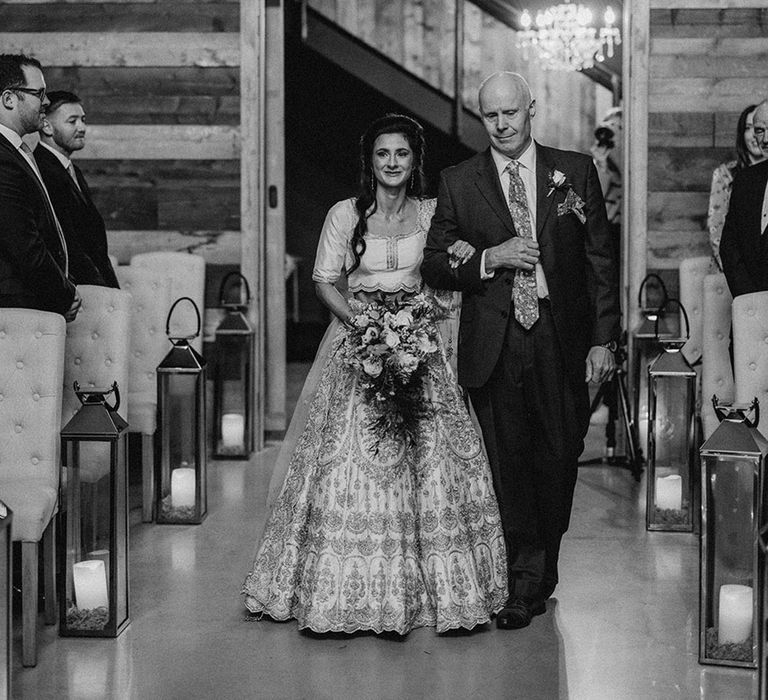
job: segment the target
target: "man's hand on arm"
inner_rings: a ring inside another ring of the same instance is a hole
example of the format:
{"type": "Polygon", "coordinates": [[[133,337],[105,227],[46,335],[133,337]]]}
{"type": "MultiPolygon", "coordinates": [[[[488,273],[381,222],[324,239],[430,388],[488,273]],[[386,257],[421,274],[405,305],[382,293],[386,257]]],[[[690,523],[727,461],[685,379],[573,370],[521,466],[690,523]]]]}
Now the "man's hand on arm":
{"type": "Polygon", "coordinates": [[[608,348],[601,345],[597,345],[590,348],[586,361],[586,369],[585,382],[603,383],[611,379],[615,372],[616,366],[614,353],[608,348]]]}
{"type": "Polygon", "coordinates": [[[529,271],[534,269],[539,260],[539,243],[533,239],[517,236],[507,240],[496,246],[486,249],[485,254],[485,268],[487,272],[491,273],[500,268],[520,269],[529,271]]]}
{"type": "Polygon", "coordinates": [[[82,299],[77,290],[75,288],[75,293],[72,304],[68,310],[64,315],[66,322],[70,322],[74,320],[78,313],[82,303],[82,299]]]}

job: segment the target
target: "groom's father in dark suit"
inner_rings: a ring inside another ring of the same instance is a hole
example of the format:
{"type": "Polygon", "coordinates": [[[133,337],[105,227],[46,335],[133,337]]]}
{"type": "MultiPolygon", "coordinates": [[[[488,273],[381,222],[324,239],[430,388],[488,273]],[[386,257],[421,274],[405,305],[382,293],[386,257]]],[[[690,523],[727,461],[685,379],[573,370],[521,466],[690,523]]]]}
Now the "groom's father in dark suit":
{"type": "MultiPolygon", "coordinates": [[[[720,250],[724,273],[733,296],[768,290],[768,160],[740,170],[733,183],[731,197],[722,235],[720,250]]],[[[764,153],[768,154],[768,102],[764,101],[757,106],[753,116],[754,134],[764,153]]]]}
{"type": "Polygon", "coordinates": [[[507,544],[510,598],[496,619],[499,628],[519,628],[529,624],[533,615],[541,614],[558,581],[557,564],[561,539],[568,526],[579,457],[589,422],[588,381],[603,382],[615,371],[614,353],[620,333],[618,266],[598,177],[590,156],[543,146],[531,140],[531,120],[537,111],[527,83],[519,74],[504,72],[489,76],[479,90],[480,113],[490,140],[490,148],[441,174],[437,207],[430,230],[422,268],[424,280],[433,287],[463,290],[463,299],[458,344],[458,380],[468,391],[481,426],[491,466],[507,544]],[[475,246],[476,254],[464,265],[452,269],[445,249],[460,238],[475,246]]]}
{"type": "Polygon", "coordinates": [[[43,74],[38,60],[21,55],[1,54],[0,59],[0,307],[21,307],[57,312],[72,320],[79,309],[80,299],[74,284],[68,277],[68,256],[63,234],[31,151],[21,137],[36,132],[41,126],[47,101],[43,74]]]}
{"type": "Polygon", "coordinates": [[[64,232],[69,254],[70,275],[76,283],[114,287],[119,287],[107,250],[107,237],[103,219],[93,202],[88,185],[80,169],[71,159],[72,154],[85,146],[86,128],[86,115],[80,99],[74,93],[63,91],[48,92],[49,104],[46,109],[40,136],[40,142],[34,154],[64,232]]]}

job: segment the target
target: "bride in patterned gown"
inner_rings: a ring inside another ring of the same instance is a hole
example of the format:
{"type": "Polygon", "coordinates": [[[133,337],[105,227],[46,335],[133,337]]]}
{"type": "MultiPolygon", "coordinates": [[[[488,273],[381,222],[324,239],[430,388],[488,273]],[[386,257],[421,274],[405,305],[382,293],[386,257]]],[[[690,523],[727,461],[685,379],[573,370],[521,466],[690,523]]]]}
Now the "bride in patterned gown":
{"type": "MultiPolygon", "coordinates": [[[[375,412],[358,389],[359,371],[342,359],[352,316],[366,302],[408,298],[421,290],[420,264],[435,201],[422,199],[424,141],[420,124],[402,115],[386,115],[373,123],[361,139],[361,194],[355,199],[340,201],[330,209],[322,230],[313,275],[319,296],[334,315],[304,387],[273,473],[269,502],[272,510],[242,590],[248,611],[278,620],[296,619],[300,628],[320,632],[393,632],[404,635],[416,627],[433,626],[439,632],[484,624],[502,607],[507,595],[505,546],[489,467],[442,346],[437,369],[426,376],[425,392],[435,409],[419,422],[413,443],[395,435],[375,435],[370,425],[375,412]],[[343,296],[334,286],[346,270],[348,294],[343,296]]],[[[474,252],[470,245],[458,240],[450,254],[457,265],[474,252]]]]}

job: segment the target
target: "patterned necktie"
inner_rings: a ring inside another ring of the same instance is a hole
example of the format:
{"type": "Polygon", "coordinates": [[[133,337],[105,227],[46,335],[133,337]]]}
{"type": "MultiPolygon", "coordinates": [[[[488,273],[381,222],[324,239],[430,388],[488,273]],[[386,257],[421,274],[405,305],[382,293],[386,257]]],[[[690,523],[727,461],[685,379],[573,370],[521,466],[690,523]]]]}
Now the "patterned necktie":
{"type": "Polygon", "coordinates": [[[82,192],[81,188],[76,175],[73,164],[70,162],[67,168],[67,170],[77,189],[82,192]]]}
{"type": "Polygon", "coordinates": [[[64,274],[68,277],[68,251],[64,234],[50,198],[46,187],[44,183],[32,151],[26,143],[22,141],[20,148],[32,163],[44,193],[48,207],[56,228],[60,241],[63,253],[64,261],[64,274]]]}
{"type": "MultiPolygon", "coordinates": [[[[536,273],[535,269],[528,271],[517,268],[514,278],[512,294],[515,319],[526,329],[530,329],[539,317],[536,273]]],[[[525,189],[519,173],[519,162],[513,159],[506,168],[509,174],[508,204],[513,223],[518,235],[524,238],[533,239],[533,234],[525,189]]]]}

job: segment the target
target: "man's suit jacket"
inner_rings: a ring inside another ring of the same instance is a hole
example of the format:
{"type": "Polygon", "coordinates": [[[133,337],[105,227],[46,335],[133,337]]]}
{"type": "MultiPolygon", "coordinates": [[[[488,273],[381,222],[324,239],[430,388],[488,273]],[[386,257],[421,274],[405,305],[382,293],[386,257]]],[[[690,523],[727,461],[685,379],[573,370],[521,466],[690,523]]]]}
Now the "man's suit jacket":
{"type": "Polygon", "coordinates": [[[58,158],[45,147],[39,145],[35,150],[34,154],[64,233],[69,253],[69,273],[76,284],[87,284],[114,287],[120,287],[107,254],[107,239],[104,221],[93,203],[88,186],[78,167],[73,163],[80,189],[78,189],[71,177],[58,158]]]}
{"type": "Polygon", "coordinates": [[[65,275],[66,258],[51,210],[47,202],[42,184],[24,157],[4,136],[0,135],[0,307],[14,307],[31,308],[64,314],[72,305],[76,291],[74,284],[65,275]]]}
{"type": "MultiPolygon", "coordinates": [[[[586,357],[590,347],[620,338],[620,315],[618,291],[618,262],[608,224],[599,180],[591,158],[583,154],[536,145],[537,198],[536,224],[541,263],[546,278],[554,321],[566,370],[574,384],[584,386],[586,357]],[[582,224],[574,213],[558,214],[557,205],[566,199],[566,187],[550,191],[549,177],[558,169],[585,203],[586,224],[582,224]]],[[[459,289],[463,291],[458,347],[458,380],[468,388],[481,387],[488,381],[501,353],[511,307],[514,269],[499,269],[491,279],[482,280],[480,274],[481,251],[517,235],[489,148],[441,174],[437,208],[431,225],[422,266],[424,281],[435,288],[459,289]],[[454,271],[450,268],[445,248],[458,239],[466,240],[477,249],[473,257],[454,271]]]]}
{"type": "Polygon", "coordinates": [[[768,183],[768,161],[764,161],[740,171],[734,180],[720,245],[720,252],[724,273],[733,296],[762,291],[768,291],[768,233],[764,234],[761,225],[761,217],[764,194],[768,183]]]}

